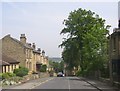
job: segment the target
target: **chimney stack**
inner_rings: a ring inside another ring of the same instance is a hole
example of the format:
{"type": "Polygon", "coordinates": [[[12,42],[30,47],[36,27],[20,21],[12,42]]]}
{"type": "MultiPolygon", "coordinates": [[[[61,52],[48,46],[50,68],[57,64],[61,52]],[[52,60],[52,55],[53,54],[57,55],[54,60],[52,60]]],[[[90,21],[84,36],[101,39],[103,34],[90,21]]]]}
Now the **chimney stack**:
{"type": "Polygon", "coordinates": [[[45,56],[45,52],[46,51],[42,50],[42,55],[45,56]]]}
{"type": "Polygon", "coordinates": [[[28,44],[31,48],[31,43],[29,43],[28,44]]]}
{"type": "Polygon", "coordinates": [[[34,42],[32,46],[34,50],[35,48],[36,50],[36,46],[34,42]]]}
{"type": "Polygon", "coordinates": [[[41,52],[41,49],[39,47],[37,51],[41,52]]]}
{"type": "Polygon", "coordinates": [[[20,39],[20,40],[24,45],[26,42],[26,38],[25,34],[21,34],[20,39]]]}

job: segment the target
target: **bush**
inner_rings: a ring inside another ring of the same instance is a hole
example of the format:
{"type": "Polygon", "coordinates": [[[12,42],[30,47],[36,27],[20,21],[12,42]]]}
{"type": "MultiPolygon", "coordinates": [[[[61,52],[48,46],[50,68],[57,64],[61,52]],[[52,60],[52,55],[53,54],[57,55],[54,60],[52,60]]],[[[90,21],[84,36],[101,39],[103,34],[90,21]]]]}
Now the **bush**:
{"type": "Polygon", "coordinates": [[[19,69],[14,69],[14,74],[15,72],[16,76],[22,77],[26,75],[28,75],[29,70],[28,69],[24,67],[20,67],[19,69]]]}
{"type": "Polygon", "coordinates": [[[81,74],[80,70],[76,72],[76,76],[81,76],[81,74]]]}
{"type": "Polygon", "coordinates": [[[3,73],[2,75],[2,79],[8,79],[9,77],[10,76],[6,73],[3,73]]]}
{"type": "Polygon", "coordinates": [[[2,78],[2,73],[0,73],[0,81],[2,78]]]}
{"type": "Polygon", "coordinates": [[[15,77],[16,75],[16,74],[8,72],[5,74],[8,74],[9,77],[15,77]]]}
{"type": "Polygon", "coordinates": [[[0,76],[2,79],[6,79],[17,76],[13,73],[7,72],[8,73],[4,73],[0,74],[0,76]]]}
{"type": "Polygon", "coordinates": [[[45,65],[41,65],[40,72],[46,72],[47,66],[45,65]]]}

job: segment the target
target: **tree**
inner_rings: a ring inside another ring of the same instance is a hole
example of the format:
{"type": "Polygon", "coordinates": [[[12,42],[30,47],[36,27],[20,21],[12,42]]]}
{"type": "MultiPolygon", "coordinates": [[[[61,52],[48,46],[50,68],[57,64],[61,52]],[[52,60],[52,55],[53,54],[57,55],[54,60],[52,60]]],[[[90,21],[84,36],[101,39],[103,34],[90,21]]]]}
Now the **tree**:
{"type": "Polygon", "coordinates": [[[86,73],[93,71],[101,70],[103,67],[104,62],[106,61],[107,53],[107,39],[106,35],[107,35],[109,31],[108,30],[110,26],[109,25],[105,26],[105,20],[99,17],[100,16],[89,10],[90,11],[88,11],[84,9],[79,8],[78,10],[75,10],[69,14],[68,19],[65,19],[63,23],[65,26],[63,30],[62,30],[60,34],[66,34],[67,36],[63,41],[61,45],[58,46],[63,48],[63,50],[62,55],[63,59],[67,65],[70,70],[71,70],[75,67],[81,67],[81,71],[86,71],[86,73]]]}
{"type": "Polygon", "coordinates": [[[64,70],[64,61],[58,62],[49,61],[50,65],[54,68],[54,70],[56,73],[61,72],[64,70]]]}
{"type": "Polygon", "coordinates": [[[47,68],[47,65],[41,65],[40,72],[46,72],[47,68]]]}

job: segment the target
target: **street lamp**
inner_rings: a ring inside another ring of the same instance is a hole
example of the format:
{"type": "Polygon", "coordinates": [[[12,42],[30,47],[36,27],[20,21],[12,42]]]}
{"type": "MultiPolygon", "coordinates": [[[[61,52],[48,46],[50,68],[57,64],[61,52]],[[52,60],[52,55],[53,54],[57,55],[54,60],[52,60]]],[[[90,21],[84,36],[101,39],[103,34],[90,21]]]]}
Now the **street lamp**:
{"type": "Polygon", "coordinates": [[[109,72],[111,85],[113,85],[113,81],[112,68],[112,56],[111,58],[112,54],[111,56],[112,50],[111,52],[112,48],[112,45],[111,47],[112,43],[112,40],[110,39],[112,39],[110,34],[108,32],[109,40],[109,70],[110,74],[109,72]]]}

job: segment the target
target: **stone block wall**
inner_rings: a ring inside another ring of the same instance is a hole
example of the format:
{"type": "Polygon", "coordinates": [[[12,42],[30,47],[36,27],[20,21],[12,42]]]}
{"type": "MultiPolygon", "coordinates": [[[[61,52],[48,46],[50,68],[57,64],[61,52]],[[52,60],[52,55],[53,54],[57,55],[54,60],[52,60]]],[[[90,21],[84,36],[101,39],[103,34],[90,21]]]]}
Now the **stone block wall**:
{"type": "Polygon", "coordinates": [[[7,36],[3,38],[2,41],[2,53],[8,56],[9,57],[10,57],[20,62],[20,66],[25,66],[25,53],[24,49],[20,44],[15,41],[14,41],[8,36],[7,36]]]}

